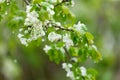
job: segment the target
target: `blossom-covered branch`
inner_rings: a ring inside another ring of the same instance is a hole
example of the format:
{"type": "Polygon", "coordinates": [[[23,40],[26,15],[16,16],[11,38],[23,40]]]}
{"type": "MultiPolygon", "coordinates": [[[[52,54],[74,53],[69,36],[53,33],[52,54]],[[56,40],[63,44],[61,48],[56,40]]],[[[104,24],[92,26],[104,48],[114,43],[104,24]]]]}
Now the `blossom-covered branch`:
{"type": "Polygon", "coordinates": [[[26,15],[23,25],[25,26],[19,29],[18,37],[23,45],[27,46],[34,41],[39,42],[45,42],[45,41],[49,43],[49,46],[47,43],[43,49],[45,52],[50,58],[50,60],[57,62],[55,63],[66,62],[64,63],[63,64],[63,68],[67,73],[67,77],[71,78],[71,80],[81,80],[82,78],[90,80],[92,80],[94,76],[89,76],[89,73],[87,73],[87,69],[83,67],[79,67],[79,63],[84,61],[88,58],[90,57],[94,62],[98,62],[101,58],[101,56],[95,45],[93,44],[93,40],[94,38],[91,33],[87,32],[86,26],[82,23],[80,21],[76,23],[75,22],[73,14],[71,12],[67,6],[64,6],[64,3],[69,4],[72,6],[73,0],[45,0],[31,3],[34,5],[29,5],[31,4],[29,0],[24,0],[27,5],[26,8],[26,15]],[[61,7],[56,7],[59,6],[61,7]],[[74,60],[74,64],[73,62],[74,60]]]}

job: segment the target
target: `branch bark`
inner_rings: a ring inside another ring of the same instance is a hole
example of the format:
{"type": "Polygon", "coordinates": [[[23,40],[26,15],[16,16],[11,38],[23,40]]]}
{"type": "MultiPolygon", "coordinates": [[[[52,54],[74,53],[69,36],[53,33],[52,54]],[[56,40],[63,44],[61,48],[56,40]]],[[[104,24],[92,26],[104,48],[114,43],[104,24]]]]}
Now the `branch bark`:
{"type": "Polygon", "coordinates": [[[28,0],[24,0],[24,1],[28,6],[30,3],[30,1],[28,0]]]}
{"type": "Polygon", "coordinates": [[[56,7],[64,3],[70,1],[68,0],[63,0],[62,2],[55,5],[54,7],[56,7]]]}

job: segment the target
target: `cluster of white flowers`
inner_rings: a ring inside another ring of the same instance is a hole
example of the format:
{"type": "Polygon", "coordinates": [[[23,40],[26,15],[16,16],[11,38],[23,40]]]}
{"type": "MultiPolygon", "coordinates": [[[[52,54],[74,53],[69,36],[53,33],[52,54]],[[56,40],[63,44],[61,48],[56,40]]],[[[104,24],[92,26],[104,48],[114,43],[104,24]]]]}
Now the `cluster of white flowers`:
{"type": "Polygon", "coordinates": [[[27,39],[22,37],[25,35],[19,33],[18,35],[17,35],[21,43],[22,44],[28,46],[27,41],[27,39]]]}
{"type": "Polygon", "coordinates": [[[50,15],[54,15],[55,13],[53,9],[55,8],[53,7],[55,6],[51,5],[47,7],[47,11],[48,11],[50,15]]]}
{"type": "Polygon", "coordinates": [[[87,74],[86,68],[82,66],[83,67],[80,67],[81,74],[82,76],[86,76],[87,74]]]}
{"type": "MultiPolygon", "coordinates": [[[[65,52],[64,48],[62,47],[57,47],[55,44],[54,46],[56,50],[58,50],[64,54],[65,52]]],[[[46,52],[44,53],[48,53],[48,51],[52,49],[52,47],[47,45],[46,44],[43,50],[46,52]]]]}
{"type": "Polygon", "coordinates": [[[0,3],[4,3],[5,0],[0,0],[0,3]]]}
{"type": "Polygon", "coordinates": [[[61,35],[54,32],[50,32],[48,36],[48,40],[52,42],[60,40],[62,37],[61,35]]]}
{"type": "Polygon", "coordinates": [[[65,45],[68,50],[71,46],[73,46],[74,45],[72,40],[70,38],[68,34],[65,34],[65,36],[63,36],[63,42],[65,42],[65,45]]]}
{"type": "Polygon", "coordinates": [[[38,23],[40,24],[34,24],[33,29],[31,31],[31,39],[34,40],[38,39],[40,37],[45,35],[45,33],[42,26],[42,23],[38,23]]]}
{"type": "Polygon", "coordinates": [[[49,16],[53,16],[55,14],[54,9],[54,5],[50,4],[47,2],[42,2],[41,5],[45,6],[47,11],[49,14],[49,16]]]}
{"type": "MultiPolygon", "coordinates": [[[[18,38],[20,39],[21,43],[27,46],[29,42],[34,41],[32,40],[36,40],[40,37],[45,36],[45,33],[42,26],[42,22],[38,19],[39,16],[37,12],[35,11],[31,11],[32,6],[28,5],[27,7],[26,5],[26,13],[27,13],[24,25],[27,26],[31,26],[29,27],[31,28],[28,27],[27,30],[25,30],[23,34],[21,33],[18,34],[18,38]],[[27,38],[24,37],[25,34],[29,34],[27,33],[30,32],[30,36],[27,38]]],[[[22,29],[18,30],[21,32],[22,32],[22,29]]]]}
{"type": "MultiPolygon", "coordinates": [[[[62,37],[61,35],[54,32],[50,32],[48,36],[48,40],[52,42],[60,40],[62,37]]],[[[65,45],[68,50],[71,46],[73,46],[74,45],[72,40],[70,38],[68,34],[65,34],[65,36],[63,36],[63,42],[65,42],[65,45]]]]}
{"type": "Polygon", "coordinates": [[[74,74],[72,70],[71,71],[72,65],[73,64],[67,63],[63,63],[62,66],[63,70],[64,68],[67,73],[66,76],[70,78],[71,80],[75,80],[74,74]]]}
{"type": "Polygon", "coordinates": [[[52,46],[45,45],[44,49],[43,49],[46,53],[53,48],[50,47],[52,46]]]}
{"type": "Polygon", "coordinates": [[[24,25],[29,26],[36,24],[38,24],[40,21],[38,19],[39,16],[37,12],[33,10],[32,12],[31,10],[32,6],[28,5],[26,7],[26,13],[27,13],[24,25]]]}
{"type": "MultiPolygon", "coordinates": [[[[64,68],[67,73],[66,76],[70,78],[72,79],[70,80],[75,80],[80,78],[80,75],[79,75],[75,77],[73,72],[72,69],[73,65],[69,63],[63,63],[62,66],[63,70],[64,68]]],[[[81,74],[81,76],[85,77],[87,74],[86,68],[82,66],[83,67],[76,68],[76,71],[80,72],[77,70],[80,70],[81,74]]]]}
{"type": "Polygon", "coordinates": [[[77,25],[76,23],[73,27],[74,27],[76,31],[80,32],[82,35],[85,31],[84,32],[85,26],[84,24],[83,24],[79,21],[77,25]]]}
{"type": "Polygon", "coordinates": [[[70,59],[72,60],[70,61],[78,62],[78,59],[75,57],[74,57],[70,59]]]}

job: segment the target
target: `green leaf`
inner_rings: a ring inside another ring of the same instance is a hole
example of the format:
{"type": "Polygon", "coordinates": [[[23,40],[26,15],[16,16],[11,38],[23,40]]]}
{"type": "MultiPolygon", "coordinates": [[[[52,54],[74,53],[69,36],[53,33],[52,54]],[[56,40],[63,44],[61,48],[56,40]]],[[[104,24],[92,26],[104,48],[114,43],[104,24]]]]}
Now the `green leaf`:
{"type": "Polygon", "coordinates": [[[48,51],[48,53],[46,54],[48,54],[51,61],[56,61],[54,62],[58,64],[59,62],[60,64],[60,62],[65,60],[65,54],[63,53],[59,50],[54,47],[52,47],[52,49],[48,51]]]}
{"type": "Polygon", "coordinates": [[[78,55],[78,49],[74,47],[70,47],[69,52],[71,56],[77,57],[78,55]]]}
{"type": "Polygon", "coordinates": [[[95,77],[96,77],[98,73],[95,69],[89,68],[88,70],[87,68],[88,79],[91,80],[96,80],[95,77]]]}
{"type": "Polygon", "coordinates": [[[54,18],[56,22],[61,22],[61,24],[65,27],[70,27],[74,25],[75,21],[75,17],[66,6],[59,6],[55,8],[55,13],[54,18]]]}
{"type": "Polygon", "coordinates": [[[57,45],[57,47],[62,47],[66,44],[63,42],[58,42],[57,45]]]}
{"type": "Polygon", "coordinates": [[[87,39],[89,44],[93,44],[93,42],[94,38],[92,34],[88,32],[86,32],[85,35],[87,39]]]}
{"type": "Polygon", "coordinates": [[[93,60],[95,61],[93,62],[97,62],[102,59],[101,53],[94,47],[92,46],[91,45],[89,49],[90,51],[90,55],[92,59],[93,60]]]}

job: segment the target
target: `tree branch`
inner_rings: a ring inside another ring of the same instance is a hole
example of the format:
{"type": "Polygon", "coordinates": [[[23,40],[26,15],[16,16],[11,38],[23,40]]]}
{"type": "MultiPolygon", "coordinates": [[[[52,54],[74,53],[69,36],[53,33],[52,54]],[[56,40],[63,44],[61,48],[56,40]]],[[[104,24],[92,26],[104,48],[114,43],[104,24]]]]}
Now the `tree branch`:
{"type": "Polygon", "coordinates": [[[74,30],[62,27],[63,26],[59,26],[53,23],[52,22],[50,19],[49,23],[46,24],[45,27],[47,29],[49,28],[47,26],[50,24],[52,24],[52,26],[61,30],[70,31],[72,31],[73,33],[74,30]]]}
{"type": "Polygon", "coordinates": [[[68,58],[69,61],[71,58],[70,54],[69,53],[66,48],[67,47],[63,47],[68,58]]]}
{"type": "Polygon", "coordinates": [[[74,31],[72,29],[64,28],[60,26],[53,25],[53,26],[62,30],[69,31],[74,31]]]}
{"type": "Polygon", "coordinates": [[[30,1],[26,0],[23,1],[28,5],[30,4],[30,1]]]}
{"type": "Polygon", "coordinates": [[[64,3],[70,1],[68,0],[63,0],[62,2],[55,5],[54,7],[56,7],[64,3]]]}

